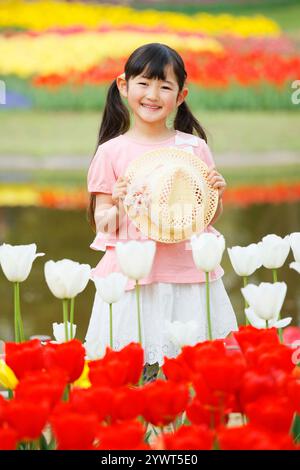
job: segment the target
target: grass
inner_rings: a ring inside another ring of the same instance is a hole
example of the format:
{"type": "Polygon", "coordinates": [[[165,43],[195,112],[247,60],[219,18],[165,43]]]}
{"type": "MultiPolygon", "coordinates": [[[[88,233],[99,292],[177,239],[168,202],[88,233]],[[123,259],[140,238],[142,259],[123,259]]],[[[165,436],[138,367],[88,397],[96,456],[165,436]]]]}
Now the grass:
{"type": "MultiPolygon", "coordinates": [[[[269,185],[282,182],[299,182],[300,168],[300,161],[299,164],[281,165],[276,166],[246,167],[228,167],[224,168],[220,167],[219,169],[225,178],[229,187],[244,185],[269,185]]],[[[79,188],[83,189],[86,188],[86,171],[80,170],[73,171],[69,170],[59,171],[41,170],[29,171],[22,172],[21,179],[19,173],[15,171],[10,172],[10,182],[16,181],[27,184],[35,184],[39,186],[52,188],[55,187],[63,187],[66,189],[79,188]]]]}
{"type": "MultiPolygon", "coordinates": [[[[97,136],[101,115],[95,112],[54,112],[32,111],[18,111],[14,110],[0,113],[0,158],[20,155],[36,157],[43,157],[60,156],[64,157],[79,156],[85,157],[92,156],[96,146],[97,136]]],[[[207,131],[209,143],[214,153],[232,153],[247,154],[280,151],[300,152],[299,125],[299,117],[297,113],[283,112],[250,112],[238,111],[232,112],[196,111],[195,114],[207,131]]]]}

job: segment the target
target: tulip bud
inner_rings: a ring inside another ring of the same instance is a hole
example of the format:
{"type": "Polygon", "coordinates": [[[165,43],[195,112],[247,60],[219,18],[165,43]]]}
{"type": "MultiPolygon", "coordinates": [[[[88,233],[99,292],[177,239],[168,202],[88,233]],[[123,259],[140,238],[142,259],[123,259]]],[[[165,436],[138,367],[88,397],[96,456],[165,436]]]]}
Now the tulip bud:
{"type": "Polygon", "coordinates": [[[290,245],[289,236],[282,238],[276,235],[271,234],[263,237],[262,242],[262,263],[266,268],[271,269],[276,269],[282,267],[285,262],[290,250],[290,245]]]}
{"type": "Polygon", "coordinates": [[[118,302],[121,297],[124,293],[127,282],[127,277],[120,273],[114,272],[103,278],[97,278],[99,277],[92,278],[95,284],[98,293],[102,299],[104,301],[108,303],[113,303],[118,302]]]}
{"type": "Polygon", "coordinates": [[[133,240],[126,243],[118,242],[116,245],[116,252],[119,264],[123,273],[131,279],[138,280],[147,277],[150,273],[153,264],[156,248],[156,243],[150,240],[143,242],[133,240]]]}
{"type": "Polygon", "coordinates": [[[212,233],[203,233],[198,236],[194,234],[191,238],[191,242],[193,259],[195,264],[198,269],[206,272],[210,272],[216,269],[220,263],[222,258],[223,253],[225,248],[225,240],[223,236],[217,236],[212,233]]]}
{"type": "Polygon", "coordinates": [[[260,245],[256,244],[251,244],[246,247],[235,246],[227,249],[230,260],[233,267],[237,275],[245,277],[252,275],[262,264],[261,255],[261,249],[260,245]]]}
{"type": "Polygon", "coordinates": [[[0,263],[3,271],[8,280],[12,282],[22,282],[26,280],[30,273],[32,266],[33,262],[36,258],[40,256],[44,256],[44,253],[36,253],[37,248],[36,244],[20,245],[13,246],[8,244],[4,244],[0,246],[0,263]]]}
{"type": "Polygon", "coordinates": [[[50,290],[55,297],[62,299],[66,299],[73,298],[85,289],[90,278],[91,268],[88,264],[81,264],[68,259],[65,259],[55,262],[51,260],[46,262],[44,267],[44,271],[47,284],[50,290]]]}

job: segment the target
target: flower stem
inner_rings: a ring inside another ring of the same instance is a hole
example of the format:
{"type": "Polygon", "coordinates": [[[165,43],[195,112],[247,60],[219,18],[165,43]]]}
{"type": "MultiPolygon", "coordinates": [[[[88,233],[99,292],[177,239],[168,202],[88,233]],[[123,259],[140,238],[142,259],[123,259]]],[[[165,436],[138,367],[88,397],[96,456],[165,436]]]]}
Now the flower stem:
{"type": "Polygon", "coordinates": [[[63,299],[63,318],[65,330],[65,341],[69,341],[68,328],[68,299],[63,299]]]}
{"type": "MultiPolygon", "coordinates": [[[[277,269],[272,269],[273,277],[273,283],[278,282],[278,280],[277,269]]],[[[283,332],[282,328],[278,328],[278,332],[280,343],[283,343],[283,332]]],[[[281,318],[281,312],[279,312],[278,319],[279,321],[281,318]]]]}
{"type": "Polygon", "coordinates": [[[112,350],[113,348],[113,324],[112,307],[112,303],[109,304],[110,316],[110,346],[112,350]]]}
{"type": "Polygon", "coordinates": [[[209,341],[210,340],[212,340],[212,328],[211,324],[210,307],[210,300],[209,281],[209,272],[207,272],[205,273],[206,277],[206,298],[207,316],[208,334],[209,341]]]}
{"type": "Polygon", "coordinates": [[[16,283],[17,291],[17,296],[18,314],[18,322],[19,326],[20,342],[21,342],[25,341],[23,324],[21,315],[20,298],[20,283],[18,282],[16,283]]]}
{"type": "Polygon", "coordinates": [[[70,303],[70,339],[73,339],[74,337],[73,329],[74,319],[74,313],[75,297],[72,297],[70,303]]]}
{"type": "Polygon", "coordinates": [[[140,344],[141,346],[142,344],[141,327],[140,310],[140,287],[137,279],[136,282],[136,290],[137,306],[138,324],[138,340],[140,344]]]}
{"type": "MultiPolygon", "coordinates": [[[[247,276],[243,276],[243,286],[246,287],[248,283],[248,278],[247,276]]],[[[249,306],[249,305],[246,299],[245,300],[245,307],[243,308],[247,309],[249,306]]],[[[246,315],[245,316],[246,325],[249,325],[249,321],[246,315]]]]}
{"type": "Polygon", "coordinates": [[[17,304],[17,284],[15,281],[13,285],[14,289],[14,326],[15,338],[15,342],[18,343],[20,342],[19,333],[18,319],[17,304]]]}

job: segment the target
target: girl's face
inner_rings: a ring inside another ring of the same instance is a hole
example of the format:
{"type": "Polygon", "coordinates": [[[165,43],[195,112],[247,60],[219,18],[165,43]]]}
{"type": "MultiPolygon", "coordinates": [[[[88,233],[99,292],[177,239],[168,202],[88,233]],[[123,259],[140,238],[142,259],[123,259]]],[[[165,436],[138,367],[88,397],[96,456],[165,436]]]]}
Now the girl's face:
{"type": "Polygon", "coordinates": [[[123,77],[118,77],[117,82],[119,90],[123,97],[127,98],[129,106],[136,118],[149,123],[154,122],[165,122],[167,118],[184,100],[188,92],[186,87],[180,93],[176,77],[171,66],[166,67],[166,68],[166,74],[165,81],[157,79],[148,79],[143,77],[143,73],[133,78],[130,78],[127,84],[123,77]]]}

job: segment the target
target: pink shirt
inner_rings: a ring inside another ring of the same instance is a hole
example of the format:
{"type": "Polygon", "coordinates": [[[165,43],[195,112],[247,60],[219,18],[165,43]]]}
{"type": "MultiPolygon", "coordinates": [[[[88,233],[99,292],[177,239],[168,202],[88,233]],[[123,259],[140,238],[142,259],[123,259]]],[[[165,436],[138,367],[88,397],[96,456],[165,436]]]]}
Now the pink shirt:
{"type": "MultiPolygon", "coordinates": [[[[88,192],[93,193],[103,193],[112,194],[113,187],[119,176],[123,176],[130,162],[142,154],[150,150],[161,147],[175,146],[199,156],[208,166],[214,165],[214,161],[209,148],[205,141],[199,137],[186,133],[177,130],[171,138],[155,143],[142,143],[129,136],[123,134],[104,143],[99,146],[90,166],[87,179],[88,183],[88,192]]],[[[156,252],[152,270],[149,276],[139,281],[140,284],[149,284],[155,282],[182,283],[194,283],[205,282],[205,273],[197,269],[192,258],[192,253],[189,240],[172,244],[156,242],[156,252]]],[[[106,252],[98,264],[93,270],[93,276],[104,277],[113,272],[121,272],[117,259],[114,247],[118,241],[128,241],[133,239],[143,241],[147,240],[146,236],[139,231],[126,215],[116,233],[103,233],[99,232],[90,246],[93,249],[106,252]]],[[[210,273],[210,279],[215,280],[221,278],[225,271],[219,265],[216,270],[210,273]]],[[[128,280],[126,291],[135,287],[135,281],[128,280]]],[[[219,234],[212,226],[208,226],[204,231],[219,234]]]]}

